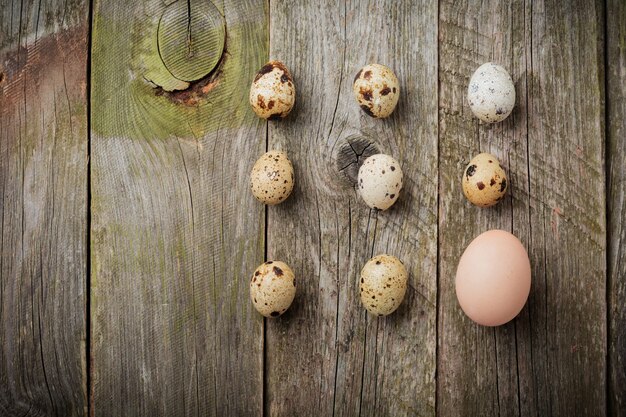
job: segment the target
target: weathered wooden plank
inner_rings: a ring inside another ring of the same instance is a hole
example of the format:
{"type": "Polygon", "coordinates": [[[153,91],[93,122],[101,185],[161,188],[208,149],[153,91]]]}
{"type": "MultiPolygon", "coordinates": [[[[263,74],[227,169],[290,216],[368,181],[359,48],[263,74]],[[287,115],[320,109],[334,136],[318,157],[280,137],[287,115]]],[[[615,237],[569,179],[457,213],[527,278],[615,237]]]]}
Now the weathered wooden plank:
{"type": "MultiPolygon", "coordinates": [[[[167,10],[163,2],[147,0],[131,4],[121,1],[96,1],[94,7],[92,102],[92,305],[93,414],[99,416],[260,415],[262,411],[263,322],[249,302],[248,276],[263,259],[264,211],[248,190],[248,172],[256,155],[265,148],[265,125],[257,120],[246,104],[249,83],[258,67],[267,59],[267,21],[263,1],[227,1],[216,5],[226,25],[226,46],[217,69],[191,85],[174,77],[178,70],[198,70],[194,47],[205,45],[219,45],[208,31],[224,30],[201,21],[187,25],[173,17],[165,35],[168,42],[180,42],[181,48],[189,48],[189,65],[177,60],[171,74],[160,60],[156,39],[160,17],[167,10]],[[188,88],[172,94],[155,87],[153,83],[169,88],[188,88]],[[194,28],[187,43],[187,27],[194,28]]],[[[191,1],[190,17],[201,18],[207,3],[191,1]]],[[[186,23],[185,3],[171,3],[170,7],[179,7],[186,23]]],[[[219,15],[210,20],[220,22],[219,15]]]]}
{"type": "Polygon", "coordinates": [[[440,181],[442,206],[440,212],[440,289],[438,410],[444,415],[602,415],[604,411],[606,312],[604,300],[605,244],[603,168],[602,55],[602,5],[577,3],[566,9],[554,2],[524,2],[475,4],[454,2],[441,4],[440,105],[440,181]],[[482,231],[495,227],[509,229],[527,245],[533,267],[533,285],[528,305],[516,321],[496,329],[480,328],[464,317],[456,303],[453,285],[457,259],[470,240],[482,231]],[[512,116],[499,126],[478,125],[465,101],[467,81],[476,66],[492,59],[508,68],[516,82],[517,106],[512,116]],[[459,190],[461,173],[466,162],[478,150],[495,153],[508,170],[511,185],[509,197],[494,210],[479,210],[465,202],[459,190]]]}
{"type": "Polygon", "coordinates": [[[626,416],[626,249],[626,93],[626,2],[618,0],[609,0],[606,4],[606,40],[607,66],[606,70],[607,142],[606,154],[607,182],[608,286],[609,332],[608,347],[609,351],[608,364],[608,411],[611,416],[626,416]]]}
{"type": "Polygon", "coordinates": [[[0,192],[2,200],[0,204],[0,414],[4,416],[23,416],[52,415],[75,416],[85,414],[87,405],[85,344],[86,338],[85,294],[87,273],[87,170],[88,152],[86,80],[87,67],[88,1],[7,1],[0,2],[0,192]]]}
{"type": "Polygon", "coordinates": [[[476,325],[462,313],[456,299],[454,281],[458,259],[472,239],[486,230],[497,228],[511,231],[528,247],[530,238],[528,181],[526,91],[526,70],[527,61],[525,17],[525,1],[502,2],[442,1],[440,5],[440,97],[440,159],[439,278],[438,364],[438,414],[443,415],[528,415],[534,413],[529,359],[529,342],[524,335],[528,333],[527,308],[520,319],[498,328],[487,328],[476,325]],[[483,125],[473,115],[466,100],[468,80],[478,66],[489,61],[503,65],[510,73],[516,86],[517,106],[508,119],[498,125],[483,125]],[[500,204],[487,210],[475,207],[465,199],[461,189],[461,179],[467,163],[480,151],[495,154],[508,174],[509,193],[500,204]]]}
{"type": "Polygon", "coordinates": [[[537,406],[540,415],[576,416],[598,416],[606,413],[606,248],[604,148],[604,105],[603,6],[601,2],[575,1],[566,9],[560,2],[540,1],[532,4],[530,20],[531,61],[529,65],[528,94],[531,215],[531,241],[530,248],[534,279],[530,305],[530,332],[532,363],[536,378],[537,406]]]}
{"type": "Polygon", "coordinates": [[[266,322],[266,415],[434,415],[435,407],[437,139],[437,2],[304,2],[272,1],[270,8],[270,57],[281,60],[292,70],[298,93],[295,108],[287,119],[269,124],[269,148],[287,150],[296,169],[296,190],[285,203],[268,209],[268,258],[285,260],[297,274],[298,293],[291,309],[278,319],[266,322]],[[358,285],[360,269],[372,255],[385,252],[402,258],[410,272],[410,288],[400,309],[386,318],[369,317],[360,305],[358,285]],[[398,202],[387,212],[376,213],[365,206],[343,174],[356,172],[350,168],[340,171],[361,153],[388,152],[400,160],[406,181],[398,202]],[[372,120],[360,110],[351,92],[353,77],[364,64],[374,62],[386,64],[397,72],[402,91],[398,108],[388,120],[372,120]]]}

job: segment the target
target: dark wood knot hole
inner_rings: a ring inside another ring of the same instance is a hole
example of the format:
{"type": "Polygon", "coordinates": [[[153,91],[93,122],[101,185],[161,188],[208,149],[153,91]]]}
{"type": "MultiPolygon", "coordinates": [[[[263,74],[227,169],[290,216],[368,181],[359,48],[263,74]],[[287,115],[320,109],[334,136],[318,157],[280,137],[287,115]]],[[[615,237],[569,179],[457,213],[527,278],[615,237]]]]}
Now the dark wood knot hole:
{"type": "Polygon", "coordinates": [[[352,185],[356,185],[359,169],[364,160],[371,156],[380,152],[377,146],[372,140],[360,135],[354,135],[341,140],[342,143],[338,146],[336,154],[336,169],[340,172],[343,179],[352,185]]]}

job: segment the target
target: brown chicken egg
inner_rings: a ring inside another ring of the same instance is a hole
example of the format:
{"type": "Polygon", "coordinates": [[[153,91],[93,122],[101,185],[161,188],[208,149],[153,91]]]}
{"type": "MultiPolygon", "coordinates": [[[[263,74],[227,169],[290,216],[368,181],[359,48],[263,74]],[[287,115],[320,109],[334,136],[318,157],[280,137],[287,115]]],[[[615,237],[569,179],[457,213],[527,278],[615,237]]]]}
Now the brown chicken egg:
{"type": "Polygon", "coordinates": [[[526,302],[529,295],[531,283],[531,268],[528,255],[524,247],[517,237],[510,233],[502,230],[490,230],[476,237],[469,245],[461,257],[458,265],[455,282],[457,298],[462,309],[468,317],[480,325],[489,326],[497,326],[507,323],[519,314],[526,302]]]}

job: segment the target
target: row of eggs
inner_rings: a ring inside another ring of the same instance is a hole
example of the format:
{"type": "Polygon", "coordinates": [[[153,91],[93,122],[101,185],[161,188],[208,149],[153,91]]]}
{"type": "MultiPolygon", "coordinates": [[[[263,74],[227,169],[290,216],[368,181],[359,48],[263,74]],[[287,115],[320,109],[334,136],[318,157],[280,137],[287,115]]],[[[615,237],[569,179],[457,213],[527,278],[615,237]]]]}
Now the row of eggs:
{"type": "MultiPolygon", "coordinates": [[[[402,261],[391,255],[381,254],[370,259],[362,269],[360,280],[360,295],[363,306],[371,313],[378,316],[388,315],[396,310],[400,305],[404,297],[408,283],[408,273],[402,261]]],[[[254,306],[259,313],[266,317],[277,317],[281,315],[289,308],[295,297],[296,291],[296,281],[294,272],[286,263],[279,261],[268,261],[259,266],[255,271],[250,282],[250,296],[254,306]]]]}
{"type": "MultiPolygon", "coordinates": [[[[515,88],[511,77],[503,67],[493,63],[485,63],[476,70],[470,79],[467,96],[470,107],[475,116],[487,123],[494,123],[504,120],[513,110],[515,102],[515,88]]],[[[270,61],[258,71],[250,88],[249,102],[253,110],[259,117],[270,120],[285,118],[294,106],[296,93],[292,75],[281,61],[270,61]]],[[[373,118],[385,118],[391,115],[397,105],[400,93],[399,82],[394,72],[388,67],[378,64],[369,64],[360,69],[354,78],[353,91],[357,103],[364,112],[373,118]]]]}
{"type": "MultiPolygon", "coordinates": [[[[457,298],[462,309],[473,321],[486,326],[497,326],[510,321],[521,311],[530,293],[531,273],[529,258],[523,244],[513,235],[503,230],[491,230],[480,235],[472,241],[460,258],[455,281],[457,298]]],[[[400,306],[407,288],[408,274],[403,262],[394,256],[382,254],[369,260],[361,270],[360,279],[361,302],[367,311],[378,316],[388,315],[400,306]]],[[[510,75],[501,67],[490,62],[478,68],[470,80],[468,91],[468,101],[474,114],[484,122],[492,123],[504,120],[512,111],[515,101],[515,91],[510,75]]],[[[250,90],[250,104],[257,115],[266,119],[286,118],[295,103],[295,88],[292,77],[285,65],[278,61],[272,61],[262,67],[256,75],[250,90]]],[[[257,268],[250,282],[250,297],[257,311],[267,317],[278,317],[288,309],[296,295],[296,281],[294,271],[282,261],[268,261],[257,268]]],[[[391,207],[399,197],[403,182],[403,174],[399,162],[390,155],[376,154],[366,159],[358,170],[357,185],[359,195],[370,208],[384,211],[391,207]]],[[[361,69],[354,78],[353,89],[356,100],[365,113],[376,118],[387,117],[394,111],[399,95],[399,83],[393,71],[383,65],[371,64],[361,69]]],[[[294,172],[292,163],[283,151],[269,151],[256,161],[251,173],[250,182],[252,192],[256,199],[267,205],[279,204],[287,199],[294,187],[294,172]]],[[[463,172],[462,187],[464,194],[471,203],[481,207],[490,207],[502,200],[507,190],[506,173],[495,156],[483,152],[472,159],[463,172]]]]}
{"type": "MultiPolygon", "coordinates": [[[[527,253],[521,242],[511,233],[498,229],[485,232],[474,239],[466,249],[459,261],[456,277],[456,290],[457,298],[462,309],[468,317],[477,323],[486,326],[498,326],[508,322],[518,315],[524,306],[529,295],[531,282],[531,268],[527,253]]],[[[402,260],[387,254],[380,254],[370,259],[363,267],[360,274],[360,299],[363,306],[369,313],[378,316],[384,316],[392,313],[402,304],[408,284],[408,272],[402,260]]],[[[250,282],[250,295],[253,305],[262,316],[274,318],[283,314],[291,306],[296,294],[296,280],[294,272],[286,263],[279,261],[268,261],[259,266],[255,271],[250,282]]]]}

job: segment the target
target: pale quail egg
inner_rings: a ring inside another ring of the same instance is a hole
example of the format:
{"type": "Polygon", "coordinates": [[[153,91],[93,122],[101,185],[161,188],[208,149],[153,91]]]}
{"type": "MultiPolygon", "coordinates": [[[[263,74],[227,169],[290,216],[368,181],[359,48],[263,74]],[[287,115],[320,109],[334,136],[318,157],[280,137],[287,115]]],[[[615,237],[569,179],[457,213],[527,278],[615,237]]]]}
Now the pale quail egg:
{"type": "Polygon", "coordinates": [[[475,71],[470,80],[468,88],[468,101],[471,109],[475,116],[484,122],[491,123],[499,122],[505,119],[512,111],[514,107],[516,98],[514,85],[510,75],[503,67],[490,62],[482,65],[475,71]]]}
{"type": "Polygon", "coordinates": [[[392,206],[398,198],[401,189],[403,185],[403,174],[399,162],[389,155],[383,154],[376,154],[367,158],[361,166],[358,173],[357,183],[358,191],[362,198],[369,207],[380,210],[385,210],[392,206]]]}

